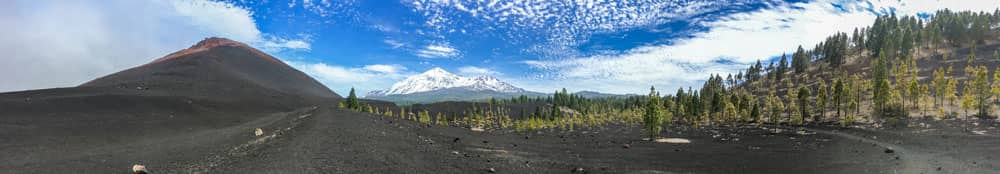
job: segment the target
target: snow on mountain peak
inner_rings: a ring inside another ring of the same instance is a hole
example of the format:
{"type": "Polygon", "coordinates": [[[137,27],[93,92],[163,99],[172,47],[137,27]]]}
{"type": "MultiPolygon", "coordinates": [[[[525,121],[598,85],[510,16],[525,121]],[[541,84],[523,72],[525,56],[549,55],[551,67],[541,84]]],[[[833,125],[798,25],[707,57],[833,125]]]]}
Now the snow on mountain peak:
{"type": "Polygon", "coordinates": [[[435,67],[431,69],[421,74],[435,75],[433,74],[448,75],[454,75],[439,67],[435,67]]]}
{"type": "Polygon", "coordinates": [[[482,91],[485,90],[509,93],[523,92],[524,90],[490,76],[480,76],[471,78],[453,74],[439,67],[435,67],[423,73],[409,77],[392,85],[389,89],[370,92],[367,96],[380,96],[391,95],[408,94],[431,91],[452,88],[463,88],[482,91]]]}

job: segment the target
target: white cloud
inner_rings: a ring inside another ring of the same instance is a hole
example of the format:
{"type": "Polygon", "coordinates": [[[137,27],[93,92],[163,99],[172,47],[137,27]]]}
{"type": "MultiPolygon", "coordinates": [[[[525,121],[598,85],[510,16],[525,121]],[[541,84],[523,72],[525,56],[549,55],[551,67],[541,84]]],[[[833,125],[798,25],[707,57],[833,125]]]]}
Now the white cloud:
{"type": "Polygon", "coordinates": [[[308,40],[279,38],[258,30],[249,10],[226,3],[203,0],[149,1],[112,0],[102,1],[94,0],[72,1],[39,1],[15,0],[0,6],[0,21],[3,25],[16,27],[0,27],[0,53],[8,56],[0,59],[0,91],[5,91],[74,86],[98,77],[145,63],[174,51],[185,48],[206,37],[219,36],[243,42],[267,51],[310,49],[308,40]]]}
{"type": "Polygon", "coordinates": [[[275,39],[263,40],[258,40],[249,43],[260,49],[271,52],[276,52],[286,50],[311,50],[311,45],[308,41],[304,40],[294,40],[279,38],[273,38],[275,39]]]}
{"type": "Polygon", "coordinates": [[[406,44],[400,41],[391,39],[387,39],[382,41],[394,49],[396,49],[405,46],[406,44]]]}
{"type": "Polygon", "coordinates": [[[458,56],[460,52],[456,49],[445,44],[431,44],[422,49],[416,50],[416,55],[420,57],[427,58],[446,58],[458,56]]]}
{"type": "Polygon", "coordinates": [[[601,56],[555,61],[525,61],[524,63],[534,68],[550,72],[537,77],[542,80],[529,81],[525,82],[525,88],[534,90],[549,91],[564,87],[576,90],[586,90],[616,93],[635,93],[640,94],[652,84],[662,89],[675,89],[681,86],[695,86],[700,80],[704,80],[709,74],[724,74],[743,68],[743,65],[725,64],[710,62],[691,62],[680,59],[675,59],[663,55],[660,51],[649,49],[638,49],[625,54],[610,56],[601,56]]]}
{"type": "MultiPolygon", "coordinates": [[[[871,0],[871,7],[877,12],[887,12],[894,8],[896,15],[914,15],[918,13],[931,13],[943,9],[950,9],[954,11],[962,11],[966,10],[991,12],[1000,7],[1000,1],[994,0],[912,0],[908,1],[890,0],[871,0]]],[[[867,7],[869,5],[865,4],[863,6],[867,7]]]]}
{"type": "MultiPolygon", "coordinates": [[[[326,17],[347,12],[351,12],[354,10],[353,6],[357,3],[356,0],[337,0],[333,1],[327,0],[302,0],[301,2],[302,8],[313,13],[318,15],[322,17],[326,17]]],[[[296,6],[296,2],[294,0],[288,4],[288,8],[292,8],[296,6]]]]}
{"type": "Polygon", "coordinates": [[[800,3],[747,13],[734,14],[716,21],[704,22],[703,25],[712,28],[707,32],[695,34],[694,38],[679,40],[675,45],[639,48],[667,55],[684,62],[703,63],[723,58],[740,63],[750,63],[758,59],[765,59],[769,57],[792,51],[800,45],[809,48],[818,43],[828,36],[838,32],[850,32],[855,28],[871,25],[876,16],[861,10],[857,10],[847,13],[843,13],[828,2],[815,2],[811,3],[800,3]]]}
{"type": "MultiPolygon", "coordinates": [[[[422,12],[427,19],[423,24],[433,30],[427,34],[434,36],[457,31],[476,30],[481,28],[460,28],[469,26],[457,22],[464,21],[467,16],[493,24],[507,33],[502,33],[510,42],[518,42],[527,40],[547,42],[526,50],[549,55],[571,55],[575,52],[571,48],[587,41],[592,34],[614,32],[647,27],[673,20],[685,18],[714,11],[725,5],[740,6],[747,3],[740,0],[732,0],[720,1],[716,0],[692,1],[655,0],[621,1],[541,0],[503,1],[458,0],[414,0],[409,3],[416,11],[422,12]],[[523,33],[538,33],[537,35],[523,33]]],[[[492,26],[485,30],[492,30],[492,26]]]]}
{"type": "Polygon", "coordinates": [[[323,63],[315,63],[291,61],[285,61],[290,65],[300,70],[316,79],[339,94],[343,96],[347,95],[351,87],[354,87],[357,95],[362,96],[366,95],[370,91],[383,89],[404,78],[415,73],[407,71],[406,67],[399,65],[389,65],[379,64],[367,65],[360,67],[348,67],[323,63]]]}
{"type": "Polygon", "coordinates": [[[458,72],[463,75],[472,76],[488,75],[492,76],[501,75],[502,73],[495,71],[490,69],[473,66],[463,66],[458,69],[458,72]]]}
{"type": "Polygon", "coordinates": [[[407,70],[407,68],[401,65],[395,64],[390,65],[382,64],[374,64],[372,65],[367,65],[363,67],[363,69],[376,72],[391,74],[400,73],[407,70]]]}
{"type": "MultiPolygon", "coordinates": [[[[848,2],[853,4],[845,4],[846,12],[833,6],[829,0],[817,2],[786,4],[773,8],[744,13],[733,14],[714,21],[703,22],[699,24],[709,27],[709,31],[695,34],[692,38],[676,40],[673,45],[662,45],[642,46],[629,50],[622,54],[602,55],[578,58],[534,61],[523,61],[527,65],[546,72],[535,78],[553,81],[536,83],[527,80],[526,88],[543,90],[547,88],[570,87],[578,87],[582,90],[593,90],[620,93],[644,93],[651,84],[663,89],[675,90],[679,87],[693,86],[699,87],[702,80],[707,79],[709,74],[734,74],[745,68],[746,64],[762,59],[791,52],[799,45],[809,48],[836,32],[850,32],[856,27],[871,26],[876,16],[865,9],[869,6],[864,2],[848,2]],[[728,61],[733,63],[718,63],[728,61]]],[[[905,4],[890,5],[899,12],[915,14],[919,12],[932,12],[944,7],[945,2],[933,1],[916,1],[905,4]]],[[[960,5],[964,8],[977,6],[971,10],[984,9],[994,9],[1000,6],[1000,1],[970,1],[973,5],[960,5]]],[[[953,5],[958,10],[966,10],[953,5]]]]}

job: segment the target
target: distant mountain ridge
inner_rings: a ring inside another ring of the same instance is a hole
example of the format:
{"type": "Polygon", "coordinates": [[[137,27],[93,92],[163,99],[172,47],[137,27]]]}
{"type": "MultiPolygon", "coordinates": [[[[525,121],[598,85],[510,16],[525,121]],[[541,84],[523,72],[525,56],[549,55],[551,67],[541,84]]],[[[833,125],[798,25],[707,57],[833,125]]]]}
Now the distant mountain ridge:
{"type": "Polygon", "coordinates": [[[473,91],[489,91],[503,93],[518,93],[525,92],[523,88],[516,87],[508,83],[501,81],[494,77],[490,76],[466,77],[450,73],[441,68],[435,67],[423,73],[409,77],[392,85],[389,89],[369,92],[365,97],[374,97],[394,95],[401,95],[410,94],[455,88],[473,91]]]}
{"type": "Polygon", "coordinates": [[[366,94],[365,98],[372,99],[390,101],[397,103],[411,104],[414,103],[428,103],[446,101],[471,101],[484,100],[492,98],[507,98],[524,95],[533,97],[547,95],[542,93],[528,91],[505,82],[491,76],[487,76],[467,77],[451,73],[439,67],[435,67],[423,73],[411,76],[401,81],[394,83],[389,89],[372,91],[366,94]]]}
{"type": "MultiPolygon", "coordinates": [[[[429,103],[448,101],[481,101],[493,98],[504,99],[521,96],[536,97],[546,97],[552,94],[530,91],[515,86],[491,76],[464,77],[464,76],[453,74],[441,68],[435,67],[423,73],[411,76],[403,80],[393,84],[389,89],[372,91],[366,94],[365,98],[379,100],[389,101],[402,104],[429,103]]],[[[574,93],[586,98],[624,97],[629,95],[610,94],[591,91],[582,91],[574,93]]]]}

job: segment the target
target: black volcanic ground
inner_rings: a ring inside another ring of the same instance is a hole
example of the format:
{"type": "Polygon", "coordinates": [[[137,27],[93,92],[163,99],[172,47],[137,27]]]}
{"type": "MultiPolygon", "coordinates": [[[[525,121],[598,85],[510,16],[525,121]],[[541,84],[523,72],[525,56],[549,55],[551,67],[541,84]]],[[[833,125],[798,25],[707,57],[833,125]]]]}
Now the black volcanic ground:
{"type": "MultiPolygon", "coordinates": [[[[611,125],[600,128],[522,133],[504,131],[472,132],[465,128],[420,125],[410,121],[344,110],[335,107],[340,97],[304,74],[257,50],[242,44],[218,38],[213,38],[148,64],[100,78],[77,87],[0,93],[0,173],[128,173],[133,164],[144,164],[153,173],[487,173],[492,168],[495,173],[993,173],[999,172],[1000,133],[994,120],[974,122],[913,120],[908,128],[863,128],[845,129],[811,125],[804,129],[763,126],[689,128],[678,124],[666,131],[665,136],[691,139],[691,144],[672,144],[643,141],[637,125],[611,125]],[[255,136],[252,131],[258,127],[265,131],[263,136],[255,136]],[[982,134],[970,134],[968,130],[978,130],[982,134]]],[[[433,105],[420,106],[440,112],[458,112],[461,108],[433,105]]]]}

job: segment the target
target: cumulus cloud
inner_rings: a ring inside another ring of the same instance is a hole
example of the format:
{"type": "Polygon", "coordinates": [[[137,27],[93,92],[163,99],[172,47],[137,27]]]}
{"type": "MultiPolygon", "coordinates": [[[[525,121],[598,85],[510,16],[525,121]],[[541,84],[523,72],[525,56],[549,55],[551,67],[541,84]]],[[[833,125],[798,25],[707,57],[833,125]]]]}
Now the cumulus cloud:
{"type": "Polygon", "coordinates": [[[0,91],[5,91],[74,86],[95,78],[144,63],[174,51],[185,48],[206,37],[221,36],[244,42],[267,51],[296,50],[307,50],[311,47],[307,40],[276,37],[258,30],[249,10],[226,3],[203,0],[148,1],[113,0],[103,1],[90,0],[76,1],[37,1],[15,0],[0,6],[0,22],[9,27],[0,27],[0,52],[7,56],[0,59],[0,91]]]}
{"type": "Polygon", "coordinates": [[[491,69],[478,67],[474,66],[463,66],[458,69],[458,72],[463,75],[472,76],[489,75],[491,76],[502,75],[502,73],[495,71],[491,69]]]}
{"type": "Polygon", "coordinates": [[[317,63],[293,61],[285,61],[290,65],[300,70],[316,79],[339,94],[346,96],[352,86],[354,87],[357,95],[362,96],[366,95],[370,91],[383,89],[404,78],[415,73],[406,70],[408,69],[401,65],[375,64],[358,67],[350,67],[321,63],[317,63]]]}
{"type": "Polygon", "coordinates": [[[624,53],[565,59],[525,61],[521,63],[545,72],[535,77],[553,81],[529,85],[528,89],[549,89],[564,86],[619,93],[643,93],[651,85],[673,90],[679,87],[697,86],[711,74],[735,74],[754,61],[791,52],[799,45],[809,48],[836,32],[849,32],[855,28],[871,25],[879,13],[873,13],[873,9],[892,7],[897,13],[905,12],[911,15],[921,12],[932,12],[944,7],[956,6],[951,10],[976,10],[985,7],[992,9],[1000,6],[1000,1],[976,1],[977,5],[961,5],[975,8],[964,9],[955,5],[945,6],[945,2],[931,1],[916,1],[908,3],[892,4],[881,7],[855,1],[840,3],[840,7],[834,6],[834,1],[817,1],[813,2],[785,4],[770,8],[725,16],[713,21],[704,21],[698,24],[709,28],[707,32],[697,33],[692,37],[674,40],[674,44],[642,46],[628,50],[624,53]]]}

